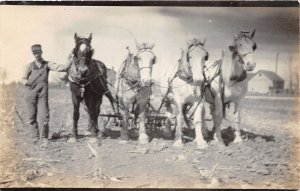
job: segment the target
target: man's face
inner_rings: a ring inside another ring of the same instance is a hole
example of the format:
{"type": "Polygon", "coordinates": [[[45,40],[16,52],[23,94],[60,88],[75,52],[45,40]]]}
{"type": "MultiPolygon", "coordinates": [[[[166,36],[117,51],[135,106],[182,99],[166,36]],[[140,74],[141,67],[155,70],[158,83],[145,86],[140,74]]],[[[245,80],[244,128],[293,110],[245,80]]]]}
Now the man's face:
{"type": "Polygon", "coordinates": [[[33,54],[35,58],[36,61],[41,61],[42,59],[42,52],[34,52],[33,54]]]}

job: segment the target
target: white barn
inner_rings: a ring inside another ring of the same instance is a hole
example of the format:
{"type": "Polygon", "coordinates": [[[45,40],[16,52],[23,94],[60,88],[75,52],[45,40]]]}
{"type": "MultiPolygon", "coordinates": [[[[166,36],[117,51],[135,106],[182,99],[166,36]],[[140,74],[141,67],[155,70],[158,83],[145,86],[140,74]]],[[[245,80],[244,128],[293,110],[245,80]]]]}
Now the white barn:
{"type": "Polygon", "coordinates": [[[251,93],[255,93],[266,94],[283,92],[284,88],[284,82],[283,78],[282,78],[274,72],[265,70],[260,70],[256,73],[250,73],[248,76],[248,92],[251,93]]]}

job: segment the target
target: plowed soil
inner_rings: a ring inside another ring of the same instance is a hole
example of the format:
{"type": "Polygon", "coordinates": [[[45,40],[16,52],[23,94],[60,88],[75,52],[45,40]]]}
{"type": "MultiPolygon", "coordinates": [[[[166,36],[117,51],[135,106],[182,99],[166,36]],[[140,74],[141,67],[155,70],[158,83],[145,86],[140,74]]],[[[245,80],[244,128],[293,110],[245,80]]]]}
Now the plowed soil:
{"type": "MultiPolygon", "coordinates": [[[[48,144],[33,144],[27,133],[22,86],[18,89],[1,88],[0,133],[0,187],[96,187],[107,188],[111,187],[130,188],[279,188],[300,188],[299,182],[300,168],[299,158],[300,146],[300,130],[299,103],[298,99],[284,99],[246,98],[242,112],[242,127],[243,142],[238,144],[232,144],[233,134],[232,126],[229,113],[228,120],[223,123],[223,137],[229,146],[212,144],[205,149],[198,149],[195,143],[189,140],[193,137],[193,130],[188,128],[184,131],[188,139],[183,148],[172,147],[173,140],[157,136],[160,132],[156,130],[150,130],[151,142],[145,145],[139,145],[135,139],[136,131],[131,131],[132,140],[127,144],[119,144],[119,128],[109,125],[103,130],[106,118],[99,118],[99,126],[104,132],[102,137],[101,146],[93,145],[87,143],[88,138],[85,134],[87,127],[87,116],[82,106],[79,127],[80,138],[77,143],[70,144],[66,141],[70,132],[72,123],[72,107],[69,89],[58,89],[50,88],[49,93],[49,103],[51,112],[50,135],[50,140],[48,144]]],[[[110,113],[110,107],[105,97],[102,107],[102,113],[110,113]]]]}

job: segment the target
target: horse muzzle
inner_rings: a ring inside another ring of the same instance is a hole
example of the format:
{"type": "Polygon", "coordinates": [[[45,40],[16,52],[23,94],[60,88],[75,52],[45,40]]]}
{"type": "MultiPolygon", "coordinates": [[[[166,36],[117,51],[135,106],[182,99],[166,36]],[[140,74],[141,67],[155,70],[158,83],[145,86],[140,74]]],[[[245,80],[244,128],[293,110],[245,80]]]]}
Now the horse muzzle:
{"type": "Polygon", "coordinates": [[[151,79],[147,80],[141,80],[141,85],[142,87],[147,86],[151,86],[153,82],[153,80],[151,79]]]}
{"type": "Polygon", "coordinates": [[[204,77],[199,77],[201,78],[193,78],[193,84],[196,85],[201,85],[204,81],[204,77]]]}
{"type": "Polygon", "coordinates": [[[249,63],[249,61],[246,65],[245,70],[248,71],[253,71],[255,69],[256,65],[256,63],[249,63]]]}

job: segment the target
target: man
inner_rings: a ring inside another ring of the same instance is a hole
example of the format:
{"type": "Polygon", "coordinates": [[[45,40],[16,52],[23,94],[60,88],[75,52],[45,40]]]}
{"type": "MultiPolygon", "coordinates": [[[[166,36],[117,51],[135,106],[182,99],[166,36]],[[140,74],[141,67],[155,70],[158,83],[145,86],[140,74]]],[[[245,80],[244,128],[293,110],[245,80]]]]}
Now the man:
{"type": "Polygon", "coordinates": [[[31,62],[27,67],[21,82],[25,85],[25,95],[26,107],[28,118],[29,130],[35,144],[41,136],[41,142],[44,143],[48,141],[49,127],[49,117],[48,94],[48,81],[49,71],[64,72],[68,70],[72,62],[70,61],[65,65],[60,65],[50,61],[45,61],[42,57],[42,48],[40,44],[34,44],[31,48],[33,54],[35,58],[35,61],[31,62]],[[37,116],[37,112],[39,112],[43,125],[41,129],[41,133],[39,132],[37,116]]]}

